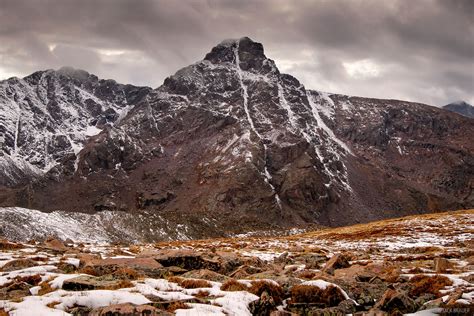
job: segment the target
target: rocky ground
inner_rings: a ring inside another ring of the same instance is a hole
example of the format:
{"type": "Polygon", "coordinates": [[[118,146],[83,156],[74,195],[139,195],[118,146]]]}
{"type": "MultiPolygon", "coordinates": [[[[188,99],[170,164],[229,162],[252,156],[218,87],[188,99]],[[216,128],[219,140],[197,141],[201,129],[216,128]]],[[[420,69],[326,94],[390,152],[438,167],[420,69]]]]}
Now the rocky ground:
{"type": "Polygon", "coordinates": [[[43,242],[15,243],[4,240],[0,242],[0,315],[241,315],[276,315],[411,314],[473,314],[474,289],[474,210],[408,217],[341,228],[328,229],[286,237],[248,237],[129,245],[85,243],[50,238],[43,242]]]}

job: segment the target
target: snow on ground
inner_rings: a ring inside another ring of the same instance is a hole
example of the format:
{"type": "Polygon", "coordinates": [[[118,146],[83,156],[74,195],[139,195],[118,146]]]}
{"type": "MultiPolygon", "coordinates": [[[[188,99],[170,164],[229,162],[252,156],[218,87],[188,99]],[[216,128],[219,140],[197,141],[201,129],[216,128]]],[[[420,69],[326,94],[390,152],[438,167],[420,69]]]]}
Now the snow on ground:
{"type": "Polygon", "coordinates": [[[142,242],[146,239],[151,240],[189,240],[188,225],[178,222],[173,222],[157,213],[145,210],[137,214],[118,211],[103,211],[93,214],[61,211],[43,212],[36,210],[17,207],[0,207],[0,222],[2,223],[1,236],[9,240],[23,242],[31,240],[42,240],[46,237],[53,236],[64,240],[71,239],[79,243],[87,243],[106,244],[118,241],[132,243],[142,242]]]}
{"type": "Polygon", "coordinates": [[[330,286],[333,286],[339,289],[345,298],[345,299],[349,299],[349,297],[345,291],[337,285],[333,283],[332,283],[322,280],[318,279],[320,280],[314,280],[303,282],[302,285],[306,285],[313,286],[317,287],[323,290],[330,286]]]}
{"type": "Polygon", "coordinates": [[[189,303],[189,309],[178,310],[176,315],[198,315],[210,313],[217,315],[251,315],[248,309],[248,304],[259,297],[245,291],[233,292],[228,292],[220,290],[222,283],[218,282],[211,282],[213,288],[184,289],[177,284],[163,279],[155,279],[149,278],[139,281],[134,281],[132,287],[113,290],[67,291],[61,289],[64,281],[84,274],[65,274],[50,272],[56,270],[56,266],[39,266],[32,268],[24,269],[7,273],[0,278],[0,285],[20,276],[40,274],[45,282],[48,282],[55,291],[41,296],[37,295],[39,287],[35,287],[31,289],[32,296],[25,297],[21,302],[0,300],[0,307],[14,315],[31,315],[32,309],[39,315],[70,315],[64,311],[74,306],[82,306],[94,308],[123,303],[143,304],[150,303],[146,296],[155,296],[166,301],[188,300],[193,299],[196,294],[202,291],[206,291],[216,298],[210,301],[220,306],[204,304],[189,303]]]}
{"type": "Polygon", "coordinates": [[[91,308],[96,308],[106,306],[113,304],[129,303],[138,304],[145,304],[151,302],[140,294],[127,291],[114,291],[106,290],[84,291],[70,292],[62,290],[58,290],[42,296],[33,296],[25,297],[21,303],[0,301],[0,306],[11,312],[10,315],[23,316],[31,316],[32,311],[35,311],[35,315],[71,315],[64,312],[67,308],[73,307],[74,305],[85,306],[91,308]],[[47,304],[56,303],[53,308],[48,307],[47,304]]]}
{"type": "MultiPolygon", "coordinates": [[[[326,261],[335,253],[348,251],[360,257],[351,261],[351,265],[388,263],[393,258],[415,258],[428,254],[436,254],[436,251],[462,254],[462,250],[457,243],[467,243],[474,240],[472,229],[474,220],[474,213],[464,214],[450,214],[394,220],[335,229],[317,231],[294,236],[280,237],[248,237],[237,239],[223,239],[136,245],[128,247],[107,244],[87,243],[81,246],[80,252],[108,260],[119,260],[135,258],[139,254],[145,255],[168,249],[185,249],[200,252],[208,251],[211,247],[271,266],[275,259],[286,253],[284,258],[316,252],[326,261]],[[368,248],[378,250],[373,252],[365,252],[368,248]],[[424,252],[424,247],[428,247],[431,252],[424,252]]],[[[12,261],[18,259],[36,260],[37,266],[10,271],[0,272],[0,288],[20,277],[39,275],[43,283],[38,286],[32,286],[29,290],[30,295],[18,300],[0,300],[0,309],[4,309],[12,315],[30,315],[33,309],[37,315],[68,315],[72,306],[81,306],[93,308],[122,303],[147,304],[154,298],[160,300],[171,301],[182,300],[188,308],[175,310],[177,315],[251,315],[249,304],[259,298],[255,295],[245,291],[230,292],[221,290],[222,282],[209,282],[211,287],[188,289],[179,285],[176,280],[147,277],[134,280],[123,288],[115,290],[68,291],[61,289],[65,281],[84,274],[81,270],[66,273],[58,269],[60,263],[67,263],[80,268],[79,256],[73,251],[78,248],[77,244],[66,253],[55,252],[38,244],[33,245],[23,245],[23,249],[5,250],[0,251],[0,269],[12,261]],[[52,292],[38,296],[46,282],[52,292]],[[206,300],[196,300],[199,294],[204,292],[208,295],[206,300]]],[[[460,304],[473,304],[474,284],[469,281],[474,273],[468,258],[454,256],[448,260],[454,269],[439,274],[450,279],[453,284],[439,290],[445,301],[454,293],[462,293],[455,301],[460,304]]],[[[287,276],[289,271],[295,275],[300,284],[314,286],[324,289],[331,285],[339,288],[346,299],[350,298],[351,292],[334,282],[316,277],[312,280],[305,280],[299,277],[298,273],[306,271],[321,273],[319,269],[307,269],[305,261],[297,261],[285,265],[281,272],[287,276]]],[[[417,266],[417,272],[413,272],[410,266],[403,267],[400,277],[407,281],[415,275],[435,276],[433,266],[417,266]]],[[[249,289],[255,280],[279,284],[268,277],[254,279],[245,277],[237,280],[249,289]]],[[[424,315],[437,310],[427,310],[413,315],[424,315]]],[[[425,264],[427,260],[423,259],[420,263],[425,264]]]]}
{"type": "Polygon", "coordinates": [[[252,257],[256,257],[264,261],[271,261],[280,256],[283,253],[275,252],[271,252],[259,251],[256,250],[252,251],[245,251],[240,253],[244,256],[252,257]]]}

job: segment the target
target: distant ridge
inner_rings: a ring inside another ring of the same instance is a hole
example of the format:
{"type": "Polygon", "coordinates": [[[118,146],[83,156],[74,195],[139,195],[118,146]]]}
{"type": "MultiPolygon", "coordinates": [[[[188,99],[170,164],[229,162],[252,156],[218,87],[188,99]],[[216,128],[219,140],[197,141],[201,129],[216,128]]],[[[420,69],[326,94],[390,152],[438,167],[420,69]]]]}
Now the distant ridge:
{"type": "Polygon", "coordinates": [[[468,103],[464,101],[457,101],[452,103],[451,103],[444,106],[443,108],[449,111],[454,112],[459,114],[470,118],[474,118],[474,106],[473,106],[468,103]]]}

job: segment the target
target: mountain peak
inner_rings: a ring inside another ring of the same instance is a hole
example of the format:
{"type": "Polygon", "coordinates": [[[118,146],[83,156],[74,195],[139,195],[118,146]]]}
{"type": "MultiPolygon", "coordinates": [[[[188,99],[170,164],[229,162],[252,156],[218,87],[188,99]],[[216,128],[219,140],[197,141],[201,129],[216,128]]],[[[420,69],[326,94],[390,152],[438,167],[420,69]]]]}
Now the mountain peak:
{"type": "Polygon", "coordinates": [[[443,108],[449,111],[454,112],[467,117],[474,118],[474,106],[473,106],[466,102],[462,100],[459,100],[443,106],[443,108]]]}
{"type": "Polygon", "coordinates": [[[264,53],[264,49],[262,44],[254,41],[248,37],[243,37],[238,39],[228,39],[223,41],[216,46],[205,56],[204,60],[207,60],[215,64],[227,62],[234,63],[236,58],[236,52],[238,52],[239,56],[240,65],[242,69],[247,70],[254,67],[261,68],[263,61],[267,59],[264,53]]]}
{"type": "Polygon", "coordinates": [[[65,76],[76,79],[81,80],[87,80],[91,74],[86,71],[81,69],[77,69],[69,66],[64,66],[59,69],[56,72],[65,76]]]}
{"type": "Polygon", "coordinates": [[[65,66],[58,69],[59,70],[49,69],[41,71],[37,71],[23,78],[23,79],[31,84],[36,85],[43,78],[58,78],[63,77],[79,82],[84,82],[90,80],[96,81],[99,79],[94,75],[87,72],[87,71],[67,66],[65,66]]]}

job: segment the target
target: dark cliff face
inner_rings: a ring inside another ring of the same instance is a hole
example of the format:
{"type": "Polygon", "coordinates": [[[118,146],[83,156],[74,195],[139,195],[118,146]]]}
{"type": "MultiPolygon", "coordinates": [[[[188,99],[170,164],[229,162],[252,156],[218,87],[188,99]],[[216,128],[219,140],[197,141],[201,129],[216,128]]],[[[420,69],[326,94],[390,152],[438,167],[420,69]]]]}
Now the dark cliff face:
{"type": "MultiPolygon", "coordinates": [[[[51,110],[46,120],[32,119],[33,124],[47,124],[60,121],[61,131],[71,128],[75,134],[84,135],[77,143],[81,145],[75,153],[69,149],[75,141],[66,137],[56,142],[62,150],[53,153],[34,147],[28,149],[45,157],[50,163],[35,174],[35,180],[25,185],[14,179],[4,181],[0,194],[0,203],[49,210],[58,209],[91,213],[106,210],[123,211],[140,215],[146,213],[155,229],[147,233],[149,239],[160,239],[160,225],[185,225],[188,237],[216,236],[253,230],[267,230],[318,224],[335,226],[419,212],[473,206],[473,147],[474,125],[472,121],[430,106],[399,101],[358,98],[306,90],[296,78],[279,72],[273,61],[265,56],[263,46],[247,38],[221,42],[203,60],[180,70],[155,90],[123,85],[99,79],[82,71],[62,70],[56,75],[64,79],[55,81],[46,93],[51,110]],[[89,137],[86,132],[93,125],[101,132],[89,137]],[[69,95],[77,95],[86,92],[92,96],[68,99],[69,95]],[[62,102],[54,102],[60,95],[62,102]]],[[[3,127],[10,142],[2,151],[5,178],[9,171],[29,167],[35,163],[23,154],[27,148],[15,146],[21,137],[14,136],[17,124],[11,117],[3,127]]],[[[22,81],[36,91],[44,85],[36,72],[22,81]]],[[[27,101],[17,93],[15,101],[27,113],[32,110],[24,106],[27,101]]],[[[13,98],[11,93],[2,100],[3,106],[13,98]]],[[[6,92],[13,83],[2,82],[6,92]]]]}

